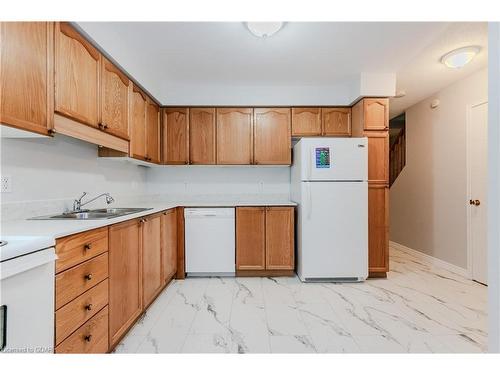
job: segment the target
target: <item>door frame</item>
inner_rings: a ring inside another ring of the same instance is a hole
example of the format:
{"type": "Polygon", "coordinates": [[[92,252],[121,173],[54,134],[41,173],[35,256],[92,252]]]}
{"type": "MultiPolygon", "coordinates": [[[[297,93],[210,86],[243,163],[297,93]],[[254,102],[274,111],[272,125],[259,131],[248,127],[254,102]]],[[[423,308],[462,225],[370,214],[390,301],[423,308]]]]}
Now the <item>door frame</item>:
{"type": "MultiPolygon", "coordinates": [[[[484,104],[488,104],[488,97],[480,101],[466,106],[466,167],[467,183],[466,190],[467,198],[465,199],[470,199],[471,195],[471,160],[470,162],[471,152],[470,138],[469,136],[471,132],[471,112],[473,108],[484,104]]],[[[472,265],[472,256],[471,229],[471,205],[467,203],[467,215],[466,213],[467,228],[466,232],[467,238],[466,242],[467,252],[467,265],[466,269],[467,273],[467,278],[473,280],[472,265]]],[[[485,183],[488,184],[488,179],[485,183]]]]}

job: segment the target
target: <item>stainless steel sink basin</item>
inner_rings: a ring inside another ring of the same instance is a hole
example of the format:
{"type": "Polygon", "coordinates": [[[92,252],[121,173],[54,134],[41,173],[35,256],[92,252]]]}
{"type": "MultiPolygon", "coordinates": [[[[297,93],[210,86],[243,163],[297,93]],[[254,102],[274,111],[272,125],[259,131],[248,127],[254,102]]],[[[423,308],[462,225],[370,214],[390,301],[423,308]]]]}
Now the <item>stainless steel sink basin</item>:
{"type": "Polygon", "coordinates": [[[89,220],[108,219],[140,212],[145,211],[151,208],[108,208],[106,209],[99,209],[87,210],[79,212],[69,212],[55,215],[51,215],[41,216],[30,218],[32,220],[56,220],[60,219],[75,220],[89,220]]]}

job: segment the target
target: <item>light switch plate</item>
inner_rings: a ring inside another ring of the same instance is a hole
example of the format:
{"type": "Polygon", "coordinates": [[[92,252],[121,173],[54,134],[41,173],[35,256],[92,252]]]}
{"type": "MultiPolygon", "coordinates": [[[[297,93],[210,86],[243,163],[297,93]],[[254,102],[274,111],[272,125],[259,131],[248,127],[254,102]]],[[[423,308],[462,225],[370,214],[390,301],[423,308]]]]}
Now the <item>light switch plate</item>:
{"type": "Polygon", "coordinates": [[[1,192],[4,193],[8,193],[12,192],[12,186],[11,184],[12,180],[11,176],[7,175],[3,175],[5,176],[1,176],[1,180],[0,182],[1,188],[1,192]]]}

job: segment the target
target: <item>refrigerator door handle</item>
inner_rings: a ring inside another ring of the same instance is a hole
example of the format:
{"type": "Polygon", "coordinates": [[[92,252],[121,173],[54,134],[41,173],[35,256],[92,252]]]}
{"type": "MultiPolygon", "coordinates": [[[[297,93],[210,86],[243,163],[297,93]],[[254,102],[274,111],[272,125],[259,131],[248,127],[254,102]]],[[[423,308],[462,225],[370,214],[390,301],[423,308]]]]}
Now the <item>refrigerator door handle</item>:
{"type": "Polygon", "coordinates": [[[307,216],[308,220],[310,220],[312,215],[312,194],[311,189],[310,182],[306,182],[307,195],[307,199],[308,203],[307,202],[308,209],[307,216]]]}
{"type": "Polygon", "coordinates": [[[312,171],[311,171],[313,159],[312,161],[312,153],[314,148],[312,147],[310,147],[309,150],[309,154],[308,169],[307,180],[310,181],[311,179],[312,171]]]}

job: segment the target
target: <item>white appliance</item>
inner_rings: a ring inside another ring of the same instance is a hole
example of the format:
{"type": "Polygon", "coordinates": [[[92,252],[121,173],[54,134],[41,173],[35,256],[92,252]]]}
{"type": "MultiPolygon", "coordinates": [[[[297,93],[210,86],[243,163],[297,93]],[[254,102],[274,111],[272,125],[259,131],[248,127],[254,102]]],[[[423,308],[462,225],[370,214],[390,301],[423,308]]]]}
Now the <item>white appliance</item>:
{"type": "Polygon", "coordinates": [[[49,243],[52,247],[54,241],[43,238],[16,236],[1,239],[3,244],[0,248],[1,259],[0,266],[0,353],[53,353],[54,339],[54,286],[55,264],[56,255],[54,247],[42,248],[49,243]]]}
{"type": "Polygon", "coordinates": [[[299,204],[297,212],[297,274],[302,281],[362,281],[368,277],[368,145],[367,138],[303,138],[295,144],[293,151],[293,163],[291,173],[291,199],[299,204]]]}
{"type": "Polygon", "coordinates": [[[187,276],[210,276],[214,275],[225,276],[233,276],[235,273],[235,208],[189,208],[184,210],[185,222],[185,254],[186,270],[187,276]]]}

